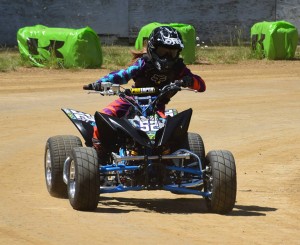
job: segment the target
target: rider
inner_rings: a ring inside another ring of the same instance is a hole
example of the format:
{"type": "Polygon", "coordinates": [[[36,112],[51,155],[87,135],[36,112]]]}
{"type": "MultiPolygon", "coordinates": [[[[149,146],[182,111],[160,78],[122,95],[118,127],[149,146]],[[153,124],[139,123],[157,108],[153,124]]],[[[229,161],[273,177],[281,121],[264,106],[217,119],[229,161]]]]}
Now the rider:
{"type": "MultiPolygon", "coordinates": [[[[147,87],[154,87],[160,89],[166,85],[177,80],[183,80],[183,87],[188,87],[199,92],[204,92],[206,88],[205,83],[201,77],[191,73],[191,72],[183,62],[183,59],[179,58],[179,54],[184,47],[181,35],[176,29],[168,26],[162,26],[154,29],[149,37],[147,48],[147,52],[148,53],[137,59],[135,63],[127,68],[112,72],[93,83],[83,86],[83,89],[101,91],[101,82],[109,82],[115,84],[126,84],[132,78],[134,82],[134,87],[138,88],[147,87]]],[[[121,117],[125,115],[131,105],[120,98],[111,103],[105,108],[101,110],[101,112],[112,116],[121,117]]],[[[102,148],[100,143],[101,139],[98,133],[97,127],[94,127],[93,144],[98,153],[101,154],[102,148]]],[[[168,98],[164,103],[160,105],[160,115],[164,116],[165,105],[169,102],[168,98]]],[[[170,97],[174,95],[173,93],[170,97]]]]}

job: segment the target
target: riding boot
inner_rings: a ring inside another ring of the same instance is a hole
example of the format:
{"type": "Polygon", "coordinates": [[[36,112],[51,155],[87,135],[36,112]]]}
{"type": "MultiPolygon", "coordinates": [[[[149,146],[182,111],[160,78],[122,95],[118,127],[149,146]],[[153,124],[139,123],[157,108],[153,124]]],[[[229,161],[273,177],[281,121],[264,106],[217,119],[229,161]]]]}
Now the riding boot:
{"type": "Polygon", "coordinates": [[[98,159],[102,159],[104,158],[106,154],[105,155],[105,151],[99,139],[95,138],[92,138],[93,147],[96,151],[98,156],[98,159]]]}

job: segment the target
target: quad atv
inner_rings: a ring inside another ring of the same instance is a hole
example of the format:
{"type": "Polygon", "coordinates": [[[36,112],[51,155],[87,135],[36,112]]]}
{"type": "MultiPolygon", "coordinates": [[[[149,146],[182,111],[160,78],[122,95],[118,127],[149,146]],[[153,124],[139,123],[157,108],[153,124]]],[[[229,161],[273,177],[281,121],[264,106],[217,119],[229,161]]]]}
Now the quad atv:
{"type": "Polygon", "coordinates": [[[93,116],[76,110],[64,108],[62,110],[74,124],[85,141],[85,148],[79,137],[70,135],[62,135],[50,137],[47,141],[45,149],[45,173],[46,185],[50,195],[55,197],[68,198],[72,207],[77,210],[92,211],[96,209],[101,195],[109,193],[148,190],[165,190],[177,194],[192,194],[204,197],[207,205],[208,211],[223,214],[230,212],[234,206],[236,198],[236,170],[235,161],[232,153],[226,150],[213,150],[205,154],[205,147],[201,136],[197,133],[188,132],[189,125],[192,114],[191,108],[178,113],[175,109],[167,109],[163,118],[158,112],[158,106],[160,102],[184,89],[181,87],[182,81],[176,81],[158,90],[153,87],[125,89],[118,85],[103,83],[103,91],[97,93],[104,95],[117,95],[123,100],[131,104],[131,108],[123,118],[117,118],[98,112],[93,116]],[[101,143],[106,152],[100,156],[94,148],[92,141],[94,126],[96,126],[101,136],[101,143]]]}

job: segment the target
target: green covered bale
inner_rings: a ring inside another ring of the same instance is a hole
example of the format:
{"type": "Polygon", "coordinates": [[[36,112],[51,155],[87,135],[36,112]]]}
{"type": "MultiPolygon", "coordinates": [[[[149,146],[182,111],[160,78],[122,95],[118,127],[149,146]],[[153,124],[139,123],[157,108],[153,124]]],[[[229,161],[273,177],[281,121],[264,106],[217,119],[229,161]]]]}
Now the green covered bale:
{"type": "Polygon", "coordinates": [[[288,22],[284,21],[268,22],[265,21],[254,24],[251,29],[251,35],[252,49],[260,53],[265,57],[270,60],[283,59],[291,59],[294,57],[297,46],[298,40],[298,32],[295,26],[288,22]]]}
{"type": "Polygon", "coordinates": [[[33,64],[39,67],[43,67],[45,63],[52,59],[55,59],[62,64],[63,67],[68,68],[76,67],[91,68],[100,68],[103,60],[100,41],[96,33],[89,27],[79,29],[59,28],[51,28],[41,25],[38,25],[19,29],[17,33],[17,38],[19,50],[23,58],[28,60],[33,64]]]}

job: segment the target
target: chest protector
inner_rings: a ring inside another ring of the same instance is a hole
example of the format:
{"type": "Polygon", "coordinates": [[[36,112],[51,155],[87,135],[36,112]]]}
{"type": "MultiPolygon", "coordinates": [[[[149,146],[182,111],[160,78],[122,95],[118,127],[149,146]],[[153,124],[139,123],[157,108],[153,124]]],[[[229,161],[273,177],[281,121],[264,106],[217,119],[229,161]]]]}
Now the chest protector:
{"type": "Polygon", "coordinates": [[[163,72],[162,71],[158,71],[157,69],[148,57],[149,56],[143,56],[142,58],[145,62],[145,64],[140,71],[133,80],[134,80],[136,89],[137,88],[148,87],[154,87],[159,89],[179,78],[180,74],[183,70],[185,66],[182,59],[178,59],[174,65],[171,69],[163,72]]]}

